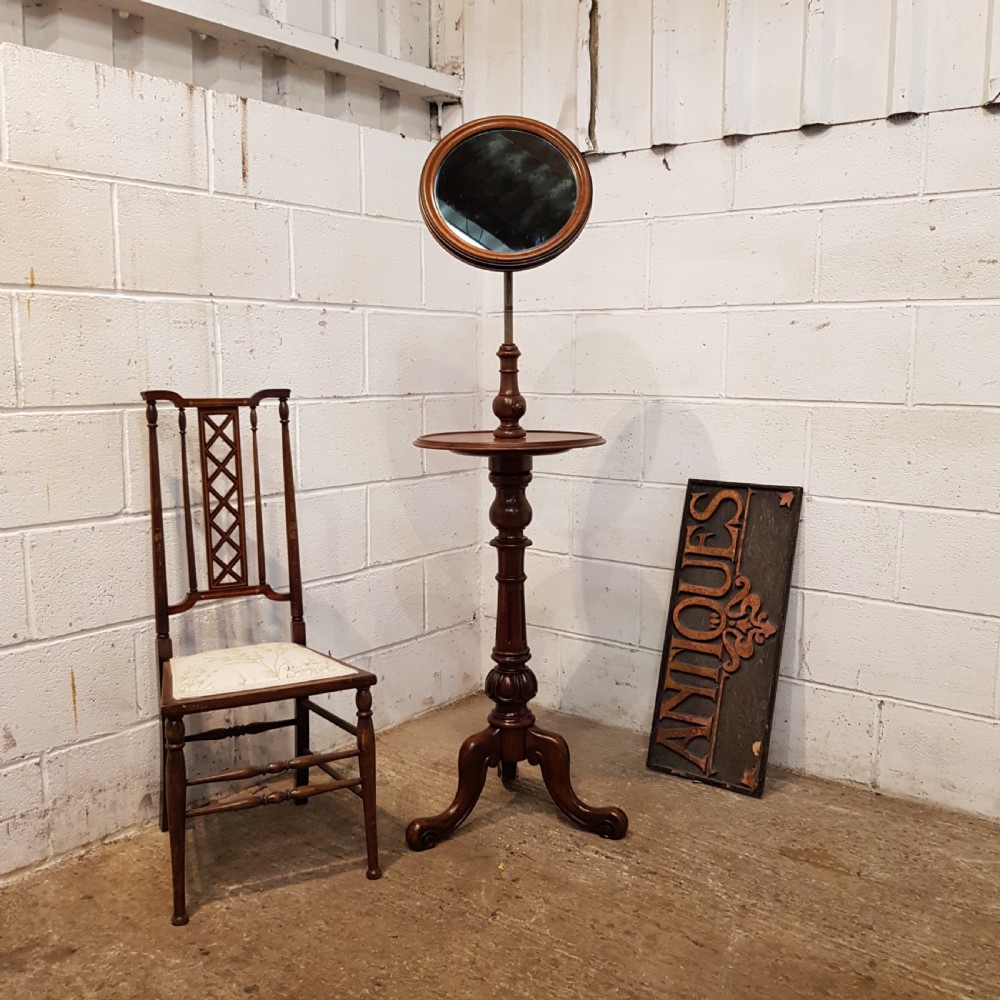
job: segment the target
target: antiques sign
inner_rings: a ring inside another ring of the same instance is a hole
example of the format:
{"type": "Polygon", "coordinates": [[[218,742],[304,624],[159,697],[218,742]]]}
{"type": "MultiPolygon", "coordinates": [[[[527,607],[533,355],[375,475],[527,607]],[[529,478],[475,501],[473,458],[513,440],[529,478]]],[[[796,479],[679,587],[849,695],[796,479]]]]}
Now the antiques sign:
{"type": "Polygon", "coordinates": [[[759,796],[763,789],[772,716],[802,495],[802,488],[744,485],[692,480],[688,481],[647,763],[648,767],[759,796]]]}

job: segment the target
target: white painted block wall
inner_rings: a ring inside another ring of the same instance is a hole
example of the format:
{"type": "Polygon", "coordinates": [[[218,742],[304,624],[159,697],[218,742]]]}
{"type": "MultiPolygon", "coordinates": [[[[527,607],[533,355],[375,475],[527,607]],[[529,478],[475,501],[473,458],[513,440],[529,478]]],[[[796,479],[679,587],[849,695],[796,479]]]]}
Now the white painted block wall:
{"type": "MultiPolygon", "coordinates": [[[[162,387],[188,395],[244,394],[273,384],[290,386],[309,634],[312,644],[376,672],[375,723],[382,729],[474,689],[478,682],[477,587],[453,585],[476,578],[481,525],[478,476],[472,464],[422,454],[410,442],[425,429],[471,426],[477,418],[476,355],[478,284],[425,237],[416,204],[417,178],[430,143],[29,48],[0,44],[0,872],[11,871],[92,842],[154,817],[157,798],[157,719],[143,388],[162,387]]],[[[233,613],[211,621],[224,642],[248,639],[255,616],[233,613]]],[[[200,769],[231,762],[226,744],[196,750],[200,769]]],[[[287,757],[287,745],[264,737],[255,755],[287,757]]],[[[287,630],[273,610],[259,619],[275,638],[287,630]]]]}
{"type": "MultiPolygon", "coordinates": [[[[650,726],[684,486],[689,477],[804,485],[806,492],[772,741],[772,763],[1000,818],[1000,583],[1000,165],[1000,116],[977,109],[935,113],[897,124],[882,121],[838,126],[817,134],[788,133],[591,158],[595,195],[592,221],[577,243],[555,262],[515,278],[522,389],[528,399],[527,426],[597,431],[609,439],[605,448],[536,460],[527,606],[540,703],[643,732],[650,726]]],[[[491,354],[500,338],[498,283],[489,281],[481,363],[484,391],[496,391],[491,354]]],[[[483,556],[484,612],[493,614],[490,555],[483,556]]]]}

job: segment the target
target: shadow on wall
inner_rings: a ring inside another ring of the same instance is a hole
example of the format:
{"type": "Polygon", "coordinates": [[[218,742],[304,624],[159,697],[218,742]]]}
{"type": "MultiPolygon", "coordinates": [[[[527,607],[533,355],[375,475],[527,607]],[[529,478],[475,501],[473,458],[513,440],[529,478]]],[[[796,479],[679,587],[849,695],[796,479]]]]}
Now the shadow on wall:
{"type": "Polygon", "coordinates": [[[594,555],[607,562],[586,562],[574,576],[572,593],[583,634],[593,639],[564,639],[561,644],[562,708],[569,712],[639,731],[648,730],[652,718],[671,581],[683,490],[651,487],[643,483],[609,480],[617,441],[631,433],[644,444],[643,465],[651,448],[671,447],[671,439],[682,433],[706,457],[706,466],[717,467],[709,437],[694,414],[678,429],[651,425],[649,409],[633,419],[603,447],[599,465],[591,473],[597,481],[592,488],[576,492],[583,501],[574,510],[574,551],[594,555]],[[612,638],[626,646],[602,644],[599,638],[612,638]],[[623,622],[608,621],[609,609],[623,622]]]}
{"type": "MultiPolygon", "coordinates": [[[[725,479],[728,471],[723,449],[716,448],[712,430],[701,421],[698,406],[644,407],[644,414],[627,419],[612,432],[588,417],[587,396],[580,396],[575,426],[605,433],[609,443],[575,458],[582,466],[575,484],[571,548],[574,559],[557,568],[567,579],[553,580],[553,589],[566,597],[555,601],[556,614],[545,624],[574,635],[545,633],[538,645],[543,688],[558,690],[556,706],[565,711],[643,732],[648,730],[652,718],[685,488],[688,478],[725,479]],[[615,449],[632,437],[643,443],[642,468],[658,467],[660,482],[621,479],[615,449]],[[552,685],[551,673],[557,672],[557,685],[552,685]]],[[[808,750],[803,722],[806,696],[799,685],[787,683],[798,668],[801,628],[800,602],[793,591],[786,624],[772,754],[773,763],[802,767],[808,750]]],[[[797,558],[803,559],[801,534],[797,558]]],[[[541,568],[528,566],[529,577],[541,568]]]]}

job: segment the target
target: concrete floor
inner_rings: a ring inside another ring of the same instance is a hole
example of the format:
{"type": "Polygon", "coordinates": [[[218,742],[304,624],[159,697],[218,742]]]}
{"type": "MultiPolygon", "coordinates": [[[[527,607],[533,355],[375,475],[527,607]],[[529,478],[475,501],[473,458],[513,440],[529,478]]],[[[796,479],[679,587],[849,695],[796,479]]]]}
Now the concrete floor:
{"type": "Polygon", "coordinates": [[[993,824],[774,770],[759,801],[647,771],[643,736],[545,712],[539,720],[570,739],[577,791],[589,802],[624,806],[632,823],[624,842],[606,842],[575,829],[551,805],[536,769],[523,764],[515,791],[491,775],[479,806],[453,839],[424,854],[411,854],[403,843],[405,821],[443,808],[453,795],[455,750],[463,737],[484,724],[488,703],[476,697],[391,731],[379,739],[380,825],[384,879],[370,884],[364,877],[360,801],[346,792],[314,799],[307,808],[279,807],[193,821],[189,830],[189,926],[171,927],[167,838],[151,828],[0,888],[0,998],[104,998],[415,998],[668,998],[678,1000],[851,998],[1000,997],[1000,829],[993,824]]]}

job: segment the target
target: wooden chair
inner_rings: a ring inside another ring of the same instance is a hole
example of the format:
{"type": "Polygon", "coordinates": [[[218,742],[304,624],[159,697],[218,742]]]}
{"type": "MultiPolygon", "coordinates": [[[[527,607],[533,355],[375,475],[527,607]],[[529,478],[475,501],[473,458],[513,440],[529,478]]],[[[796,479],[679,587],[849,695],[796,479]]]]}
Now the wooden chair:
{"type": "Polygon", "coordinates": [[[173,885],[173,925],[188,923],[185,899],[185,819],[190,817],[249,808],[289,800],[303,806],[311,796],[338,789],[350,789],[362,798],[367,852],[367,878],[379,879],[375,786],[375,748],[370,689],[377,677],[307,648],[288,419],[289,389],[269,389],[245,398],[185,399],[170,391],[144,391],[149,440],[155,611],[163,738],[161,797],[161,828],[169,831],[173,885]],[[206,602],[256,595],[290,605],[291,641],[203,650],[188,656],[174,657],[170,628],[171,618],[206,602]],[[288,592],[278,592],[267,582],[258,436],[258,405],[265,401],[278,401],[288,581],[288,592]],[[187,593],[176,604],[169,601],[157,403],[176,407],[187,593]],[[260,733],[294,726],[294,755],[290,760],[232,769],[201,777],[187,778],[184,743],[260,733]],[[294,717],[215,729],[184,736],[186,715],[288,700],[294,702],[294,717]],[[264,790],[188,810],[187,787],[274,775],[294,770],[294,788],[264,790]],[[189,409],[196,420],[198,465],[200,470],[205,562],[199,573],[195,552],[195,523],[189,486],[187,420],[189,409]],[[253,515],[255,519],[257,583],[249,582],[247,522],[240,416],[248,411],[252,445],[253,515]],[[315,754],[309,748],[310,712],[356,736],[357,749],[315,754]],[[358,725],[354,726],[312,700],[312,696],[355,688],[358,725]],[[360,777],[343,777],[330,764],[358,757],[360,777]],[[309,784],[310,768],[325,771],[334,780],[309,784]],[[198,576],[207,576],[207,586],[199,586],[198,576]]]}

